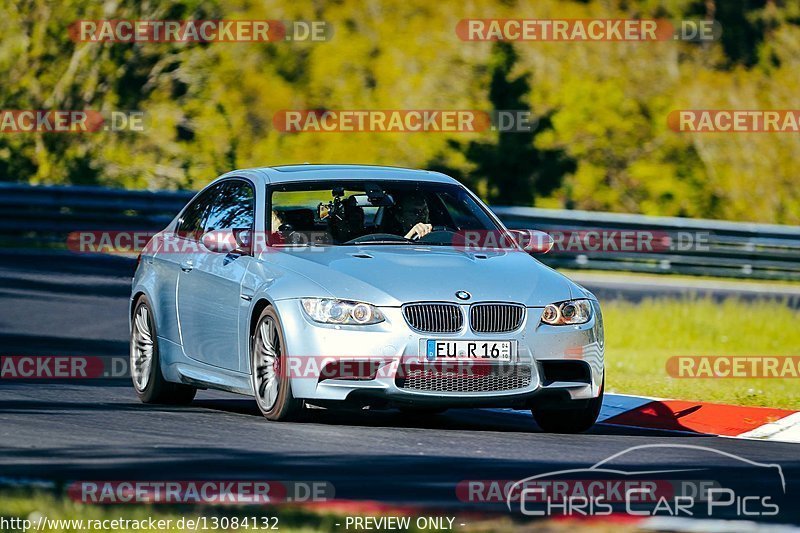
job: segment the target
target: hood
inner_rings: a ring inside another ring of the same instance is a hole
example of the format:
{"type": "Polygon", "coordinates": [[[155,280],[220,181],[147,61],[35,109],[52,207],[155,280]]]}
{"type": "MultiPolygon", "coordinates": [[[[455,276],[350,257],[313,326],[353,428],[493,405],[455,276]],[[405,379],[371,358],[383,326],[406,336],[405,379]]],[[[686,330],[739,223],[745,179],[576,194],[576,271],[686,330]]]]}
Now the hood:
{"type": "Polygon", "coordinates": [[[504,301],[520,303],[530,307],[543,307],[549,303],[570,299],[578,288],[564,276],[543,265],[526,253],[519,251],[488,251],[472,252],[449,247],[401,245],[381,245],[377,246],[332,246],[285,249],[279,252],[271,252],[262,258],[273,265],[293,271],[310,279],[321,286],[320,293],[299,295],[309,297],[322,296],[368,302],[375,305],[392,307],[415,301],[450,301],[460,303],[469,303],[485,301],[504,301]],[[466,302],[459,301],[454,294],[458,291],[468,291],[472,297],[466,302]]]}

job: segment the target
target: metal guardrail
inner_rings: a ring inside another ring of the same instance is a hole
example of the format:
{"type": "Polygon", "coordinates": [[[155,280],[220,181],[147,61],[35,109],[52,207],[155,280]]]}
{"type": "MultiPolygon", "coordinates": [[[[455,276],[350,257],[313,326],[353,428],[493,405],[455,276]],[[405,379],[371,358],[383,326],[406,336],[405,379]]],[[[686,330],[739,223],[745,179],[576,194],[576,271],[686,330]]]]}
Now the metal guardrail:
{"type": "Polygon", "coordinates": [[[561,268],[683,274],[722,277],[800,281],[800,226],[791,226],[639,215],[515,207],[498,207],[493,209],[509,228],[538,229],[564,238],[563,246],[552,251],[543,262],[561,268]],[[577,250],[569,241],[573,233],[584,235],[592,230],[629,232],[636,236],[653,236],[658,243],[651,250],[629,251],[608,249],[590,250],[577,250]]]}
{"type": "MultiPolygon", "coordinates": [[[[594,212],[516,207],[493,207],[494,212],[511,228],[543,230],[555,236],[557,244],[549,254],[537,257],[546,264],[560,268],[659,273],[671,273],[744,278],[800,281],[800,227],[594,212]],[[656,237],[657,245],[651,249],[617,247],[625,235],[656,237]],[[595,247],[592,243],[602,242],[605,237],[611,245],[595,247]]],[[[132,191],[94,187],[41,187],[0,183],[0,241],[6,247],[65,247],[67,233],[75,231],[157,231],[163,228],[195,192],[168,192],[132,191]]]]}

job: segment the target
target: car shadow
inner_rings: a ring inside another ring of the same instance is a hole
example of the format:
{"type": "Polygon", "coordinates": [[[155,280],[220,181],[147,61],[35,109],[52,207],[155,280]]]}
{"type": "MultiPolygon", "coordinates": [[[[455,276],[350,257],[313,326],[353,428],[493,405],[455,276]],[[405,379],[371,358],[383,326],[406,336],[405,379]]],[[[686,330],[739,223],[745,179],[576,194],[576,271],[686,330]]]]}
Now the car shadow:
{"type": "MultiPolygon", "coordinates": [[[[343,408],[339,409],[307,408],[298,420],[290,423],[383,428],[397,428],[445,430],[501,432],[541,432],[529,411],[502,409],[452,409],[440,414],[417,414],[405,413],[395,409],[361,409],[343,408]]],[[[707,435],[686,430],[660,430],[599,423],[594,426],[587,434],[602,435],[701,437],[707,435]]],[[[238,399],[198,398],[192,403],[192,407],[258,417],[262,416],[254,400],[238,399]]]]}

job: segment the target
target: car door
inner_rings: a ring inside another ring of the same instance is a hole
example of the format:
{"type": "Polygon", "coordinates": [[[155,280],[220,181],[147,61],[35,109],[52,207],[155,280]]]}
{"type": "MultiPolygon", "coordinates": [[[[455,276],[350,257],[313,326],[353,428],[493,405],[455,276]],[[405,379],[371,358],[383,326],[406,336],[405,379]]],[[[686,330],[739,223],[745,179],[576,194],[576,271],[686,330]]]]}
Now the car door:
{"type": "MultiPolygon", "coordinates": [[[[240,307],[249,304],[241,296],[241,285],[249,264],[253,260],[248,251],[220,253],[210,251],[203,245],[201,237],[197,242],[197,251],[182,262],[177,287],[177,304],[183,349],[186,356],[216,367],[231,370],[241,370],[238,338],[240,307]]],[[[203,232],[226,229],[253,230],[255,206],[254,186],[244,179],[231,179],[220,182],[203,223],[203,232]]]]}
{"type": "Polygon", "coordinates": [[[192,260],[192,250],[196,248],[196,236],[201,234],[211,202],[216,193],[216,187],[211,187],[198,195],[184,208],[174,228],[161,234],[161,241],[154,256],[153,265],[159,285],[151,297],[157,299],[156,307],[163,316],[163,320],[159,320],[159,336],[177,344],[181,342],[177,309],[176,292],[179,276],[181,272],[181,265],[192,260]]]}

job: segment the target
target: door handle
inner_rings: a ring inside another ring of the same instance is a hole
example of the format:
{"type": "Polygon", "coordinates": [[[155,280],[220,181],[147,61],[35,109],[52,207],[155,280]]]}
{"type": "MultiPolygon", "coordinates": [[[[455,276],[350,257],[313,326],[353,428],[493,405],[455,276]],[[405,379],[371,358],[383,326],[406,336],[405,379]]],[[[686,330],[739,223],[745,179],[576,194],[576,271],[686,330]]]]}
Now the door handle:
{"type": "Polygon", "coordinates": [[[186,261],[181,263],[180,267],[183,272],[190,272],[193,268],[193,263],[190,259],[186,261]]]}

